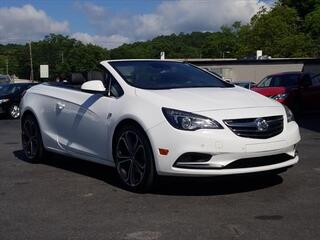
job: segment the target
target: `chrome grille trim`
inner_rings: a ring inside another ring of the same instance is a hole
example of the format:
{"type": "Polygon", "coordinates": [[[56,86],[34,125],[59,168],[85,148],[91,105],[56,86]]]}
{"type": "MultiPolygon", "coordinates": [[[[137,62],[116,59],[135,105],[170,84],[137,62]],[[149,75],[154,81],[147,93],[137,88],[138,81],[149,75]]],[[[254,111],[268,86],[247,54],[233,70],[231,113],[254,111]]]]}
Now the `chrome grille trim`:
{"type": "Polygon", "coordinates": [[[250,138],[265,139],[273,137],[280,134],[283,130],[284,120],[283,122],[283,117],[284,116],[281,115],[277,116],[271,116],[259,118],[233,119],[225,120],[222,121],[237,135],[241,137],[250,138]],[[257,119],[261,119],[266,121],[269,127],[265,130],[258,130],[257,123],[257,119]]]}

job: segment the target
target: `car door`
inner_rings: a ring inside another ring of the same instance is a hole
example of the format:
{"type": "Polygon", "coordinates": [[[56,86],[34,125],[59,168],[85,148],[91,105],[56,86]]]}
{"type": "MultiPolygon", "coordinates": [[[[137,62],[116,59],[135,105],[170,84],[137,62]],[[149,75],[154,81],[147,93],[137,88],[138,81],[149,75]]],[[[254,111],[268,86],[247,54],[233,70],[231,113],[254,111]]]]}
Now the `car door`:
{"type": "Polygon", "coordinates": [[[57,118],[57,141],[60,148],[65,151],[77,156],[90,157],[102,160],[106,157],[106,142],[108,134],[108,112],[110,102],[107,97],[99,93],[88,93],[75,90],[71,90],[65,89],[67,92],[63,100],[58,100],[56,104],[57,118]]]}
{"type": "Polygon", "coordinates": [[[73,155],[81,157],[90,157],[103,160],[106,155],[106,144],[108,133],[108,125],[107,121],[108,111],[110,104],[110,100],[102,94],[98,93],[88,93],[78,90],[62,89],[65,93],[63,98],[58,99],[56,103],[56,109],[57,143],[61,150],[71,153],[73,155]]]}
{"type": "MultiPolygon", "coordinates": [[[[109,131],[109,122],[111,114],[110,112],[111,106],[117,100],[112,95],[97,93],[90,93],[74,90],[65,90],[70,92],[65,94],[65,97],[63,101],[57,102],[57,114],[61,116],[58,117],[58,143],[61,149],[70,153],[75,156],[97,160],[105,161],[107,156],[107,149],[108,143],[111,139],[109,131]]],[[[104,81],[106,87],[111,87],[112,86],[109,82],[111,78],[111,75],[106,73],[104,81]]]]}

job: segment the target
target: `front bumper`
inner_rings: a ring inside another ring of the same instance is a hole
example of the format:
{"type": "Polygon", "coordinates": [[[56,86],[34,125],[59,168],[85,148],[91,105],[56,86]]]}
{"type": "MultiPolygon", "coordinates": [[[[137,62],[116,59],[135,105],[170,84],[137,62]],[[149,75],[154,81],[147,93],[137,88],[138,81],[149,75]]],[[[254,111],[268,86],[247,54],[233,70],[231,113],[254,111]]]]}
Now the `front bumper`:
{"type": "Polygon", "coordinates": [[[7,108],[3,105],[5,104],[0,104],[0,114],[4,114],[7,113],[7,108]]]}
{"type": "Polygon", "coordinates": [[[151,129],[149,129],[147,133],[153,148],[156,168],[159,175],[201,176],[229,175],[234,174],[252,173],[272,170],[289,167],[297,163],[299,159],[294,146],[300,141],[300,135],[298,125],[294,122],[284,124],[284,128],[282,133],[274,137],[267,139],[256,139],[240,137],[236,135],[224,125],[224,129],[211,130],[183,131],[175,129],[166,122],[164,122],[151,129]],[[240,159],[257,158],[267,156],[275,156],[280,154],[286,154],[291,157],[286,161],[269,165],[261,164],[261,166],[236,168],[227,169],[226,166],[240,159]],[[213,155],[208,162],[195,163],[200,167],[193,168],[180,166],[175,166],[175,163],[179,157],[186,153],[201,153],[213,155]],[[158,148],[169,149],[168,155],[161,155],[158,148]],[[203,169],[200,165],[203,164],[203,169]]]}

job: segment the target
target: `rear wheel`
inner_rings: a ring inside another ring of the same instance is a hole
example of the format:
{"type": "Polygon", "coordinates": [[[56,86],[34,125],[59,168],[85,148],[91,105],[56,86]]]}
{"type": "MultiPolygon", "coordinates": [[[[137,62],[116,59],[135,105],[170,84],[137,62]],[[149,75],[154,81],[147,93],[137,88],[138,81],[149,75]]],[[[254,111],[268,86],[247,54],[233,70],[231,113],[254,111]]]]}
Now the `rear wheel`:
{"type": "Polygon", "coordinates": [[[38,162],[42,160],[44,156],[45,152],[43,145],[40,129],[38,124],[34,116],[30,115],[28,115],[22,119],[22,132],[21,134],[23,151],[26,157],[29,162],[38,162]]]}
{"type": "Polygon", "coordinates": [[[18,119],[20,116],[20,108],[18,104],[12,104],[10,107],[8,112],[10,117],[13,119],[18,119]]]}
{"type": "Polygon", "coordinates": [[[127,189],[133,191],[143,192],[147,191],[151,188],[154,183],[156,174],[154,164],[154,160],[151,146],[149,141],[146,135],[141,128],[132,124],[122,127],[116,134],[114,146],[114,158],[117,172],[122,182],[127,189]]]}

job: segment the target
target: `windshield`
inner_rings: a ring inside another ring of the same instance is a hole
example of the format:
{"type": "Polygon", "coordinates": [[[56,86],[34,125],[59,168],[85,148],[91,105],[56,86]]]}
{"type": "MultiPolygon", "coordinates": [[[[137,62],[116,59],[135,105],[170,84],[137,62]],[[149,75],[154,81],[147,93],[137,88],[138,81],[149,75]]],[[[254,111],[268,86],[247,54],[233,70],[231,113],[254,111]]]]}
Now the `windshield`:
{"type": "Polygon", "coordinates": [[[15,93],[17,91],[21,90],[22,88],[22,86],[16,85],[0,85],[0,94],[5,95],[15,93]]]}
{"type": "Polygon", "coordinates": [[[263,79],[257,86],[258,87],[291,87],[298,86],[298,81],[301,75],[302,74],[283,74],[285,75],[281,75],[269,76],[263,79]]]}
{"type": "Polygon", "coordinates": [[[124,79],[128,84],[138,88],[147,89],[160,89],[183,88],[212,87],[217,87],[221,88],[228,87],[233,87],[233,85],[225,82],[205,71],[186,63],[163,61],[120,61],[118,62],[111,62],[110,64],[124,79]]]}

